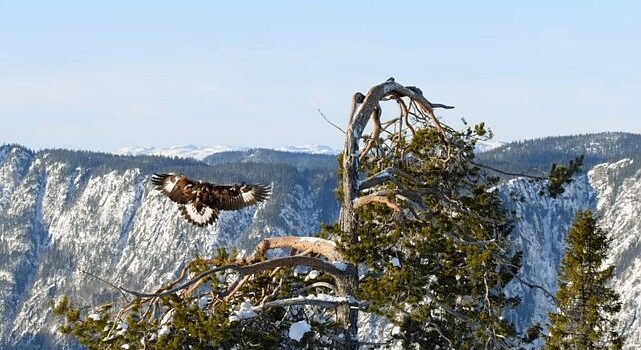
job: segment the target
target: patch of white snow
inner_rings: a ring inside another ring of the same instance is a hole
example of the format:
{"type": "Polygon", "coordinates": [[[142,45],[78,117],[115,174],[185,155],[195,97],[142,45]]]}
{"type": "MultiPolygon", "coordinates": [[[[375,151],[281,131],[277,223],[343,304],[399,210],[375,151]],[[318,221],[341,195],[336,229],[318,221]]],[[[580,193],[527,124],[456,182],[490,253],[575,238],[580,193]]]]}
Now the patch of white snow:
{"type": "Polygon", "coordinates": [[[300,341],[307,332],[311,331],[311,326],[304,320],[291,324],[289,331],[289,338],[290,338],[296,341],[300,341]]]}
{"type": "Polygon", "coordinates": [[[245,301],[241,303],[239,310],[234,311],[233,315],[229,316],[229,321],[232,322],[239,321],[243,319],[247,319],[252,318],[258,316],[256,312],[253,310],[253,306],[250,301],[245,301]]]}

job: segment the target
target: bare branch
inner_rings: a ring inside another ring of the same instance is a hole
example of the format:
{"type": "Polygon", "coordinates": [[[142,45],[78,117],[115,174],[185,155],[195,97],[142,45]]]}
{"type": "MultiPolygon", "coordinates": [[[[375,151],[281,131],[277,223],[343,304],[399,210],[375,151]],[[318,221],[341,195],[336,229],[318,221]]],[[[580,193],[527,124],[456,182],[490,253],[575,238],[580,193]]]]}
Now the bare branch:
{"type": "Polygon", "coordinates": [[[396,212],[400,212],[401,208],[395,203],[391,201],[391,200],[384,196],[372,194],[357,198],[354,202],[354,209],[357,209],[368,204],[376,202],[384,204],[396,212]]]}
{"type": "Polygon", "coordinates": [[[340,131],[344,134],[345,134],[345,131],[337,125],[329,120],[325,115],[320,109],[321,108],[317,108],[318,111],[321,116],[326,121],[331,125],[340,131]]]}
{"type": "Polygon", "coordinates": [[[271,302],[267,302],[262,305],[257,306],[252,309],[256,311],[262,310],[266,308],[277,307],[283,307],[297,305],[308,305],[317,306],[325,308],[335,308],[342,305],[348,305],[360,308],[365,306],[364,302],[359,302],[355,300],[350,301],[349,298],[341,298],[328,296],[324,297],[312,296],[300,296],[292,298],[282,299],[276,300],[271,302]]]}
{"type": "Polygon", "coordinates": [[[549,178],[538,176],[522,173],[514,173],[506,171],[487,165],[475,162],[471,160],[470,159],[470,163],[479,167],[487,169],[504,175],[515,177],[523,177],[538,180],[546,180],[549,178]]]}
{"type": "Polygon", "coordinates": [[[210,276],[216,273],[228,270],[232,270],[240,273],[241,268],[237,265],[232,264],[208,270],[200,274],[188,281],[183,284],[168,290],[162,292],[154,293],[142,293],[127,289],[123,287],[118,287],[128,293],[137,297],[152,298],[166,296],[174,293],[178,291],[183,290],[205,278],[210,276]]]}
{"type": "Polygon", "coordinates": [[[359,159],[361,163],[373,147],[379,143],[379,139],[380,135],[383,130],[380,119],[382,111],[380,104],[378,102],[376,107],[375,107],[371,117],[371,119],[374,125],[373,129],[366,146],[361,152],[359,159]]]}
{"type": "Polygon", "coordinates": [[[495,243],[496,243],[496,240],[494,239],[478,241],[468,241],[461,238],[449,232],[444,232],[443,235],[460,243],[471,246],[484,247],[490,244],[495,243]]]}
{"type": "Polygon", "coordinates": [[[288,237],[275,237],[265,239],[258,244],[249,261],[254,261],[259,258],[264,258],[268,250],[280,248],[289,248],[301,251],[305,251],[309,250],[311,253],[320,255],[331,261],[340,261],[344,260],[336,248],[336,243],[330,240],[313,237],[301,237],[292,236],[288,237]]]}
{"type": "Polygon", "coordinates": [[[315,269],[323,271],[335,277],[340,277],[345,275],[345,271],[337,268],[333,264],[321,259],[312,257],[302,256],[289,256],[287,257],[277,258],[254,264],[241,267],[239,271],[243,276],[246,275],[254,274],[277,267],[290,266],[297,266],[302,265],[311,267],[315,269]]]}
{"type": "Polygon", "coordinates": [[[401,183],[395,179],[400,178],[418,185],[423,184],[420,180],[405,172],[395,167],[387,167],[378,173],[369,177],[366,179],[358,183],[358,190],[361,191],[365,189],[373,187],[383,183],[387,181],[391,181],[398,185],[401,183]]]}
{"type": "Polygon", "coordinates": [[[251,276],[248,275],[241,278],[235,280],[227,289],[225,293],[225,298],[224,296],[225,301],[230,301],[233,297],[244,284],[249,280],[251,276]]]}
{"type": "Polygon", "coordinates": [[[205,278],[219,272],[230,270],[237,272],[239,276],[237,281],[247,276],[280,267],[305,265],[325,272],[331,275],[335,278],[340,278],[346,275],[346,272],[326,261],[318,258],[303,256],[289,256],[269,260],[245,266],[240,266],[236,264],[232,264],[218,267],[208,270],[196,276],[183,284],[168,290],[162,292],[152,293],[142,293],[118,286],[97,276],[93,275],[102,281],[119,290],[138,297],[145,298],[153,298],[160,297],[172,294],[178,291],[183,290],[205,278]]]}
{"type": "Polygon", "coordinates": [[[537,284],[536,284],[526,281],[516,274],[512,275],[522,284],[527,286],[528,287],[538,289],[540,290],[549,297],[551,298],[556,305],[557,301],[557,300],[554,294],[553,294],[545,288],[537,284]]]}
{"type": "Polygon", "coordinates": [[[279,293],[283,286],[283,283],[284,279],[282,278],[280,278],[278,284],[270,294],[265,296],[261,301],[260,305],[263,306],[268,302],[274,298],[275,298],[278,293],[279,293]]]}
{"type": "Polygon", "coordinates": [[[128,299],[126,294],[124,294],[128,291],[120,287],[105,279],[104,279],[97,275],[85,270],[80,270],[80,273],[81,272],[95,278],[104,283],[119,291],[119,292],[128,303],[130,299],[128,299]]]}
{"type": "Polygon", "coordinates": [[[329,289],[333,291],[335,291],[335,287],[332,285],[326,282],[317,282],[305,287],[301,289],[296,291],[296,293],[301,294],[311,289],[320,288],[320,287],[329,289]]]}
{"type": "Polygon", "coordinates": [[[396,169],[389,167],[371,176],[366,179],[359,182],[358,185],[358,190],[361,191],[378,185],[388,181],[395,181],[395,183],[399,184],[395,179],[391,173],[396,169]]]}

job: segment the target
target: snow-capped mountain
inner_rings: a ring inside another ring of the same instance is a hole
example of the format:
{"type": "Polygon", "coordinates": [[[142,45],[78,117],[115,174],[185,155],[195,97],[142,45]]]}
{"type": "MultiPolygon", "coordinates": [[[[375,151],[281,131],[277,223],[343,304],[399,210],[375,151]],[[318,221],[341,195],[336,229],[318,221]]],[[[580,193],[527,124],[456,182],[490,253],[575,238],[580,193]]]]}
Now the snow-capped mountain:
{"type": "Polygon", "coordinates": [[[230,146],[226,145],[209,147],[203,147],[191,145],[178,145],[165,148],[149,147],[128,147],[122,148],[113,153],[115,154],[126,155],[152,155],[170,157],[187,158],[191,158],[199,160],[202,160],[210,155],[222,152],[246,150],[248,148],[230,146]]]}
{"type": "Polygon", "coordinates": [[[337,155],[341,151],[325,145],[307,144],[304,145],[296,146],[286,146],[275,148],[276,151],[296,153],[323,154],[321,155],[337,155]]]}
{"type": "MultiPolygon", "coordinates": [[[[62,151],[33,152],[20,146],[0,146],[0,348],[58,348],[67,343],[57,332],[47,302],[65,293],[92,305],[117,297],[111,288],[83,273],[88,271],[136,289],[149,291],[173,277],[193,255],[210,256],[219,247],[239,246],[247,249],[264,236],[285,235],[309,235],[319,229],[319,222],[333,223],[339,210],[333,191],[336,185],[334,156],[275,154],[273,150],[258,152],[222,152],[202,159],[213,166],[191,160],[138,156],[126,157],[84,152],[62,151]],[[227,183],[235,181],[271,182],[274,191],[271,201],[235,212],[223,212],[217,224],[205,229],[194,228],[180,218],[174,205],[153,190],[149,182],[150,173],[171,170],[185,172],[195,177],[227,183]]],[[[517,215],[514,238],[515,248],[523,251],[523,264],[519,276],[524,283],[515,280],[509,288],[523,297],[522,306],[507,315],[520,329],[539,321],[546,323],[546,312],[554,308],[548,293],[556,292],[556,272],[564,247],[564,237],[577,209],[596,209],[601,226],[614,237],[611,260],[618,268],[612,285],[622,296],[623,309],[619,317],[619,328],[627,338],[626,349],[637,349],[641,340],[641,324],[637,316],[641,290],[641,166],[636,138],[605,134],[606,147],[597,136],[584,143],[600,152],[586,155],[590,171],[576,179],[558,199],[539,196],[539,185],[517,178],[501,186],[507,206],[517,215]],[[542,287],[533,288],[525,283],[542,287]]],[[[364,318],[360,334],[381,332],[380,325],[364,318]]],[[[517,146],[507,145],[491,152],[501,155],[496,159],[516,159],[500,149],[517,146]]],[[[533,153],[522,153],[524,160],[539,161],[540,157],[533,153]]],[[[539,146],[546,155],[551,148],[539,146]]],[[[586,150],[572,148],[568,153],[586,150]]]]}
{"type": "MultiPolygon", "coordinates": [[[[208,147],[204,146],[184,145],[180,145],[165,148],[149,147],[127,147],[117,150],[114,154],[127,155],[153,155],[169,157],[190,158],[202,160],[211,155],[223,152],[246,151],[250,149],[249,147],[238,147],[225,145],[208,147]]],[[[337,155],[339,151],[328,146],[311,144],[297,146],[286,146],[275,148],[274,150],[283,152],[328,155],[337,155]]]]}
{"type": "Polygon", "coordinates": [[[475,148],[475,152],[478,153],[486,152],[492,150],[496,149],[506,144],[507,143],[499,141],[493,140],[487,140],[483,141],[478,141],[475,148]]]}

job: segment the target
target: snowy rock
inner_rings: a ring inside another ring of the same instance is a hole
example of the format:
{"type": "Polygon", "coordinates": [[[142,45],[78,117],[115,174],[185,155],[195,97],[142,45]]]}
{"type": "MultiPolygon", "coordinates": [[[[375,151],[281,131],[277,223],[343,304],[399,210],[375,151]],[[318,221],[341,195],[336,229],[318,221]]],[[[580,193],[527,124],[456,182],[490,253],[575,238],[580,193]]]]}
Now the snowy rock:
{"type": "MultiPolygon", "coordinates": [[[[516,224],[514,241],[524,254],[519,277],[528,282],[539,285],[554,294],[557,289],[557,270],[565,248],[564,239],[577,209],[589,209],[595,211],[599,224],[612,238],[611,253],[607,264],[613,264],[617,267],[611,285],[621,296],[622,310],[617,316],[619,329],[627,339],[624,349],[636,349],[635,344],[641,343],[641,323],[638,318],[638,311],[641,307],[641,261],[640,257],[641,245],[641,189],[641,167],[630,159],[624,159],[619,161],[595,166],[585,175],[579,176],[567,188],[561,198],[554,199],[537,195],[540,187],[522,179],[512,180],[503,190],[509,209],[515,211],[519,220],[516,224]],[[523,194],[522,200],[512,200],[507,195],[512,189],[523,194]]],[[[521,330],[534,323],[547,324],[547,311],[556,311],[553,302],[545,292],[522,285],[514,280],[509,287],[515,294],[522,296],[523,301],[519,307],[505,315],[521,330]]]]}
{"type": "MultiPolygon", "coordinates": [[[[243,151],[248,150],[248,147],[238,147],[226,145],[206,147],[207,146],[181,145],[162,148],[152,147],[124,147],[113,153],[121,155],[152,155],[169,157],[188,158],[193,158],[201,161],[210,155],[223,152],[238,151],[243,151]]],[[[337,155],[339,150],[323,145],[308,144],[299,146],[285,146],[276,148],[273,150],[284,152],[302,153],[328,155],[337,155]]]]}
{"type": "Polygon", "coordinates": [[[173,309],[164,314],[160,322],[160,325],[169,325],[173,320],[174,311],[173,309]]]}
{"type": "Polygon", "coordinates": [[[321,154],[330,155],[337,155],[341,151],[324,145],[308,144],[299,146],[287,146],[276,148],[274,149],[278,151],[300,153],[321,154]]]}
{"type": "Polygon", "coordinates": [[[482,141],[478,141],[475,147],[475,153],[480,153],[489,151],[500,147],[506,144],[504,142],[492,140],[484,140],[482,141]]]}
{"type": "Polygon", "coordinates": [[[128,329],[128,324],[123,322],[119,322],[117,327],[116,329],[117,331],[115,335],[118,336],[123,336],[126,332],[128,329]]]}

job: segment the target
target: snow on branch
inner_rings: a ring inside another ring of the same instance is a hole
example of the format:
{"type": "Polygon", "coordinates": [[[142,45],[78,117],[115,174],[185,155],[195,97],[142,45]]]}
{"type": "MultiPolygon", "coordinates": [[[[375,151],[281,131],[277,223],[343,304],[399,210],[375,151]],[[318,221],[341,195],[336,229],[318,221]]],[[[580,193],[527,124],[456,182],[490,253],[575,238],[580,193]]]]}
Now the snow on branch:
{"type": "Polygon", "coordinates": [[[274,307],[283,307],[297,305],[304,305],[317,306],[328,309],[335,308],[341,305],[348,305],[360,308],[364,308],[366,305],[363,301],[358,301],[352,297],[340,297],[324,294],[316,294],[318,295],[299,296],[291,298],[281,299],[265,303],[264,304],[253,308],[254,311],[261,311],[264,309],[274,307]]]}

